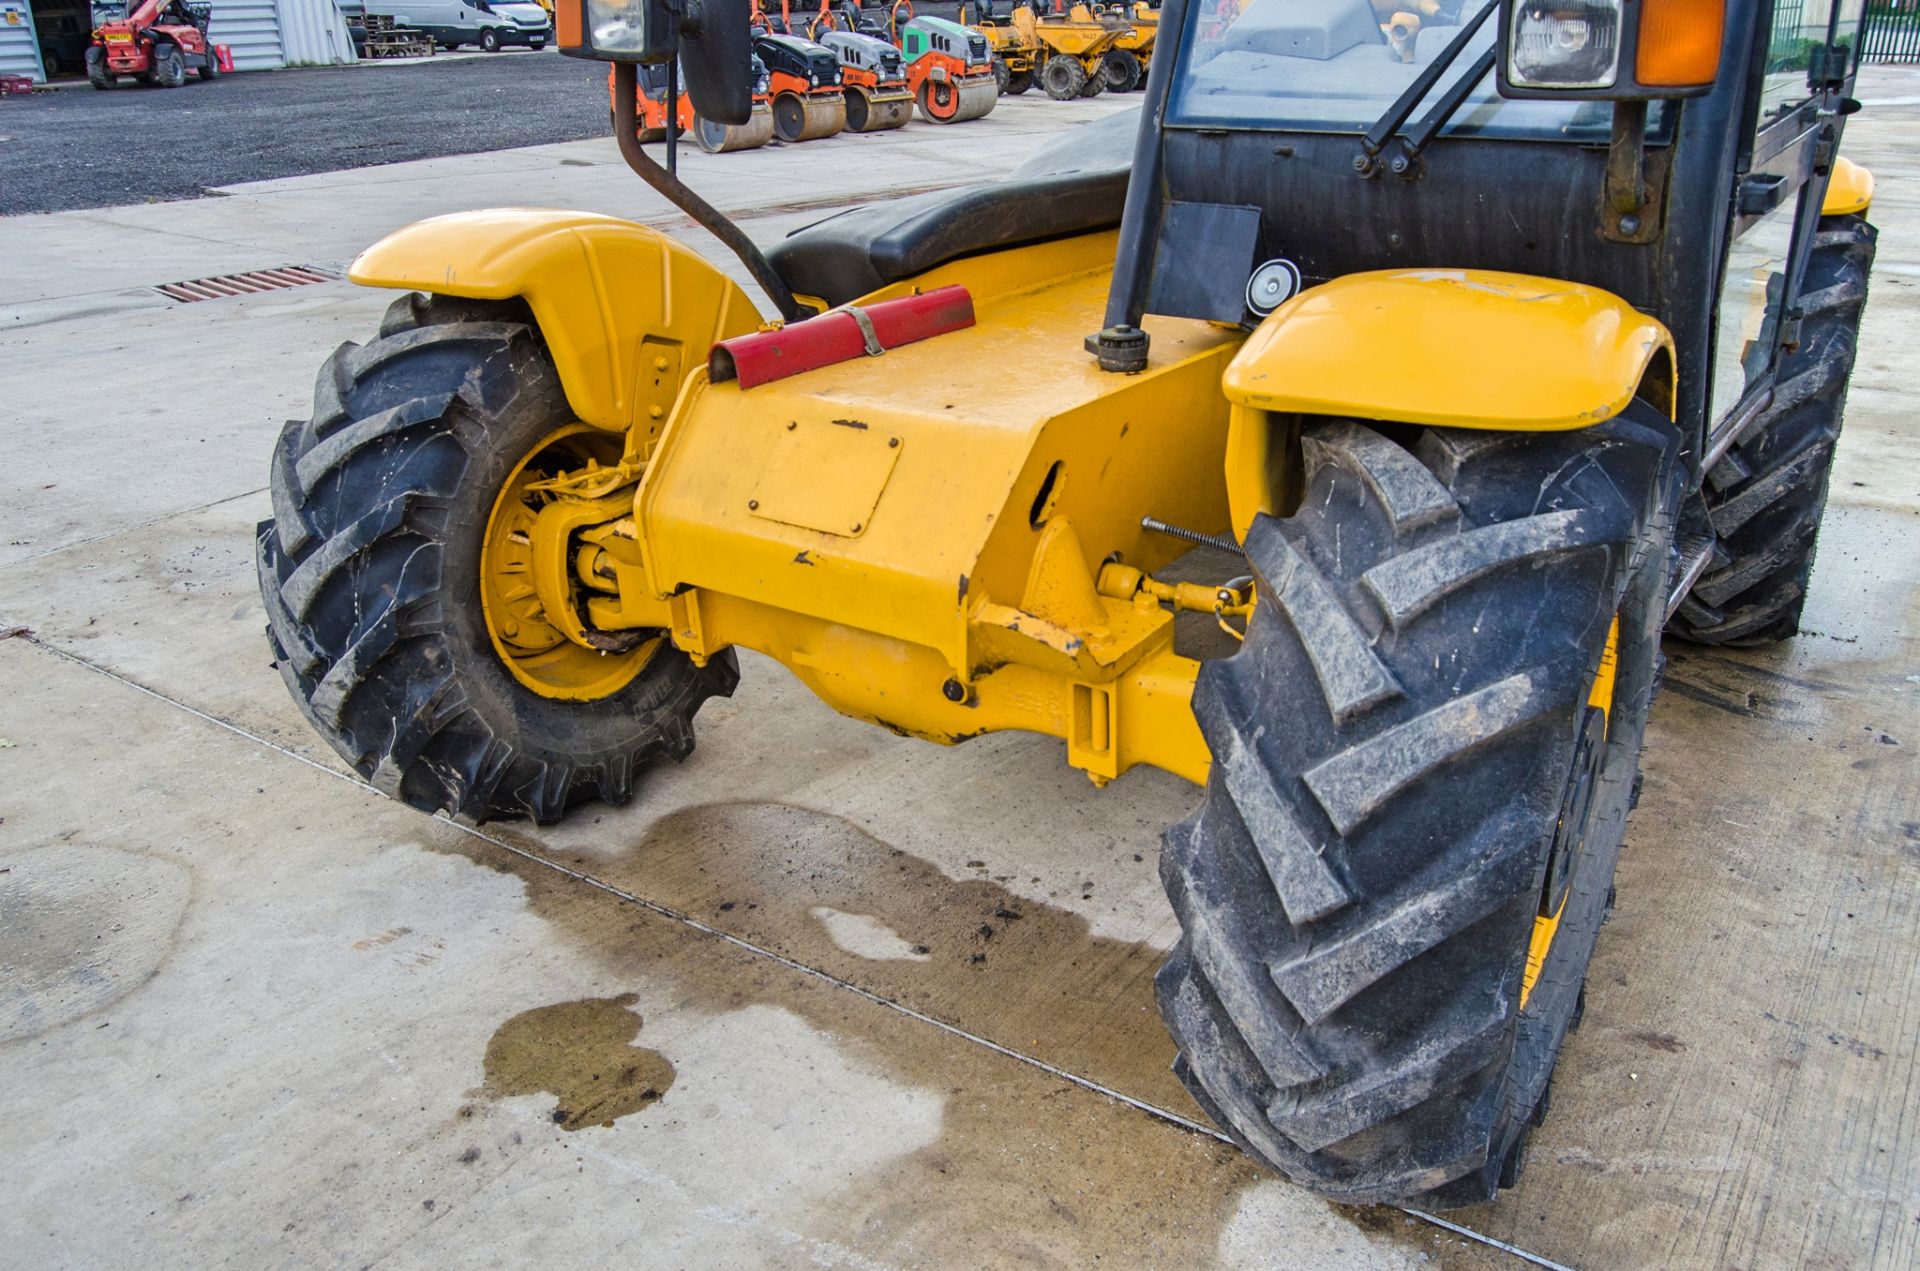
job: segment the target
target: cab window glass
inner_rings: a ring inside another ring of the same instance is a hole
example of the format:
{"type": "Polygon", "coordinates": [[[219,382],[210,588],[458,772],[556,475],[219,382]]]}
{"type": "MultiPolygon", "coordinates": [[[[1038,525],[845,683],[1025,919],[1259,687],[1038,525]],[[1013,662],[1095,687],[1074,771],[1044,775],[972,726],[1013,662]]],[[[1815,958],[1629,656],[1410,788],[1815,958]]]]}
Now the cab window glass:
{"type": "Polygon", "coordinates": [[[1833,43],[1834,53],[1828,69],[1836,77],[1851,70],[1856,62],[1866,9],[1865,0],[1840,0],[1836,9],[1833,43]]]}
{"type": "Polygon", "coordinates": [[[1796,202],[1790,200],[1766,215],[1730,244],[1722,286],[1711,392],[1711,411],[1716,425],[1724,420],[1768,373],[1778,338],[1778,323],[1785,291],[1786,270],[1792,243],[1796,202]]]}
{"type": "Polygon", "coordinates": [[[1768,45],[1758,124],[1761,128],[1791,112],[1812,95],[1808,74],[1826,47],[1834,14],[1834,0],[1774,0],[1771,33],[1768,45]]]}

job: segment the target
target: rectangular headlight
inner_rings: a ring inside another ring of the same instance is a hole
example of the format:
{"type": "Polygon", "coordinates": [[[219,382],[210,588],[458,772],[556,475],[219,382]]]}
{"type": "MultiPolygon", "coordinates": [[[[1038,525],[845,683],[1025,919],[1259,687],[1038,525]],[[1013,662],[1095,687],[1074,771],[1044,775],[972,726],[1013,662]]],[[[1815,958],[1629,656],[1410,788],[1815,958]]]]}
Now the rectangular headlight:
{"type": "Polygon", "coordinates": [[[586,0],[586,16],[592,46],[601,53],[615,56],[640,57],[646,52],[648,44],[648,0],[586,0]]]}
{"type": "Polygon", "coordinates": [[[1510,83],[1519,88],[1594,90],[1612,87],[1618,75],[1621,41],[1621,6],[1618,0],[1519,0],[1513,5],[1507,73],[1510,83]]]}
{"type": "Polygon", "coordinates": [[[663,0],[558,0],[555,10],[556,41],[561,52],[578,57],[620,62],[657,63],[671,60],[677,50],[678,28],[674,15],[663,0]]]}

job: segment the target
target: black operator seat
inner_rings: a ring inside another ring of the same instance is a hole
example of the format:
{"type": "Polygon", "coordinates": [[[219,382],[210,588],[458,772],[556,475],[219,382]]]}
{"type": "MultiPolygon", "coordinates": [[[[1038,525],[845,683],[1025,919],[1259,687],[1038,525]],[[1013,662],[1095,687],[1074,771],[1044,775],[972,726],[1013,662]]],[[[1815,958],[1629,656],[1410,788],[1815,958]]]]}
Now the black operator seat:
{"type": "Polygon", "coordinates": [[[1120,223],[1140,114],[1138,107],[1071,129],[1049,141],[1005,178],[992,184],[935,192],[854,208],[793,232],[766,253],[775,269],[794,291],[840,305],[881,287],[965,256],[1113,227],[1120,223]]]}

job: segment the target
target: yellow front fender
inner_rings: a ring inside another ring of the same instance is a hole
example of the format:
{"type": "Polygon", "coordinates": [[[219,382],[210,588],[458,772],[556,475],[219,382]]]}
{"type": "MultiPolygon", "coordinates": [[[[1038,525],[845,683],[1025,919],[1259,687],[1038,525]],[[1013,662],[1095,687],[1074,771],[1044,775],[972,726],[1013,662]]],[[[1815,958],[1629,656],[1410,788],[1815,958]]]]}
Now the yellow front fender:
{"type": "Polygon", "coordinates": [[[1869,210],[1874,194],[1874,179],[1870,171],[1844,157],[1835,160],[1823,201],[1822,216],[1864,214],[1869,210]]]}
{"type": "Polygon", "coordinates": [[[744,292],[702,257],[648,226],[597,214],[536,209],[492,209],[436,217],[407,226],[370,247],[355,260],[348,273],[355,283],[485,300],[524,298],[541,328],[574,412],[583,422],[619,432],[659,429],[686,375],[704,362],[711,343],[755,330],[762,319],[744,292]]]}
{"type": "Polygon", "coordinates": [[[1428,269],[1355,273],[1305,291],[1274,310],[1230,363],[1222,384],[1232,404],[1261,410],[1500,430],[1561,430],[1582,427],[1613,417],[1633,398],[1656,355],[1666,350],[1671,374],[1672,338],[1663,325],[1598,288],[1523,275],[1476,270],[1428,269]]]}
{"type": "Polygon", "coordinates": [[[1568,282],[1482,270],[1424,269],[1351,274],[1301,292],[1266,318],[1233,359],[1221,382],[1231,406],[1225,463],[1231,523],[1243,537],[1257,514],[1290,512],[1291,454],[1281,430],[1297,415],[1347,416],[1381,421],[1500,430],[1547,431],[1580,428],[1613,417],[1641,390],[1670,408],[1674,384],[1673,340],[1664,326],[1603,290],[1568,282]]]}

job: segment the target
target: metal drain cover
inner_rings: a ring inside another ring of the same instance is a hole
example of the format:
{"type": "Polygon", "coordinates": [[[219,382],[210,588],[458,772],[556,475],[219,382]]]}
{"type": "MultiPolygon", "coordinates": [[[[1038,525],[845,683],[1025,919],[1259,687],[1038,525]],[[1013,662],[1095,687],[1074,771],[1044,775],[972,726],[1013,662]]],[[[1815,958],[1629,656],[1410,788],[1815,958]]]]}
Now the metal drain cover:
{"type": "Polygon", "coordinates": [[[311,266],[287,266],[275,268],[185,281],[157,286],[155,290],[171,299],[185,303],[259,293],[336,280],[336,274],[311,266]]]}

